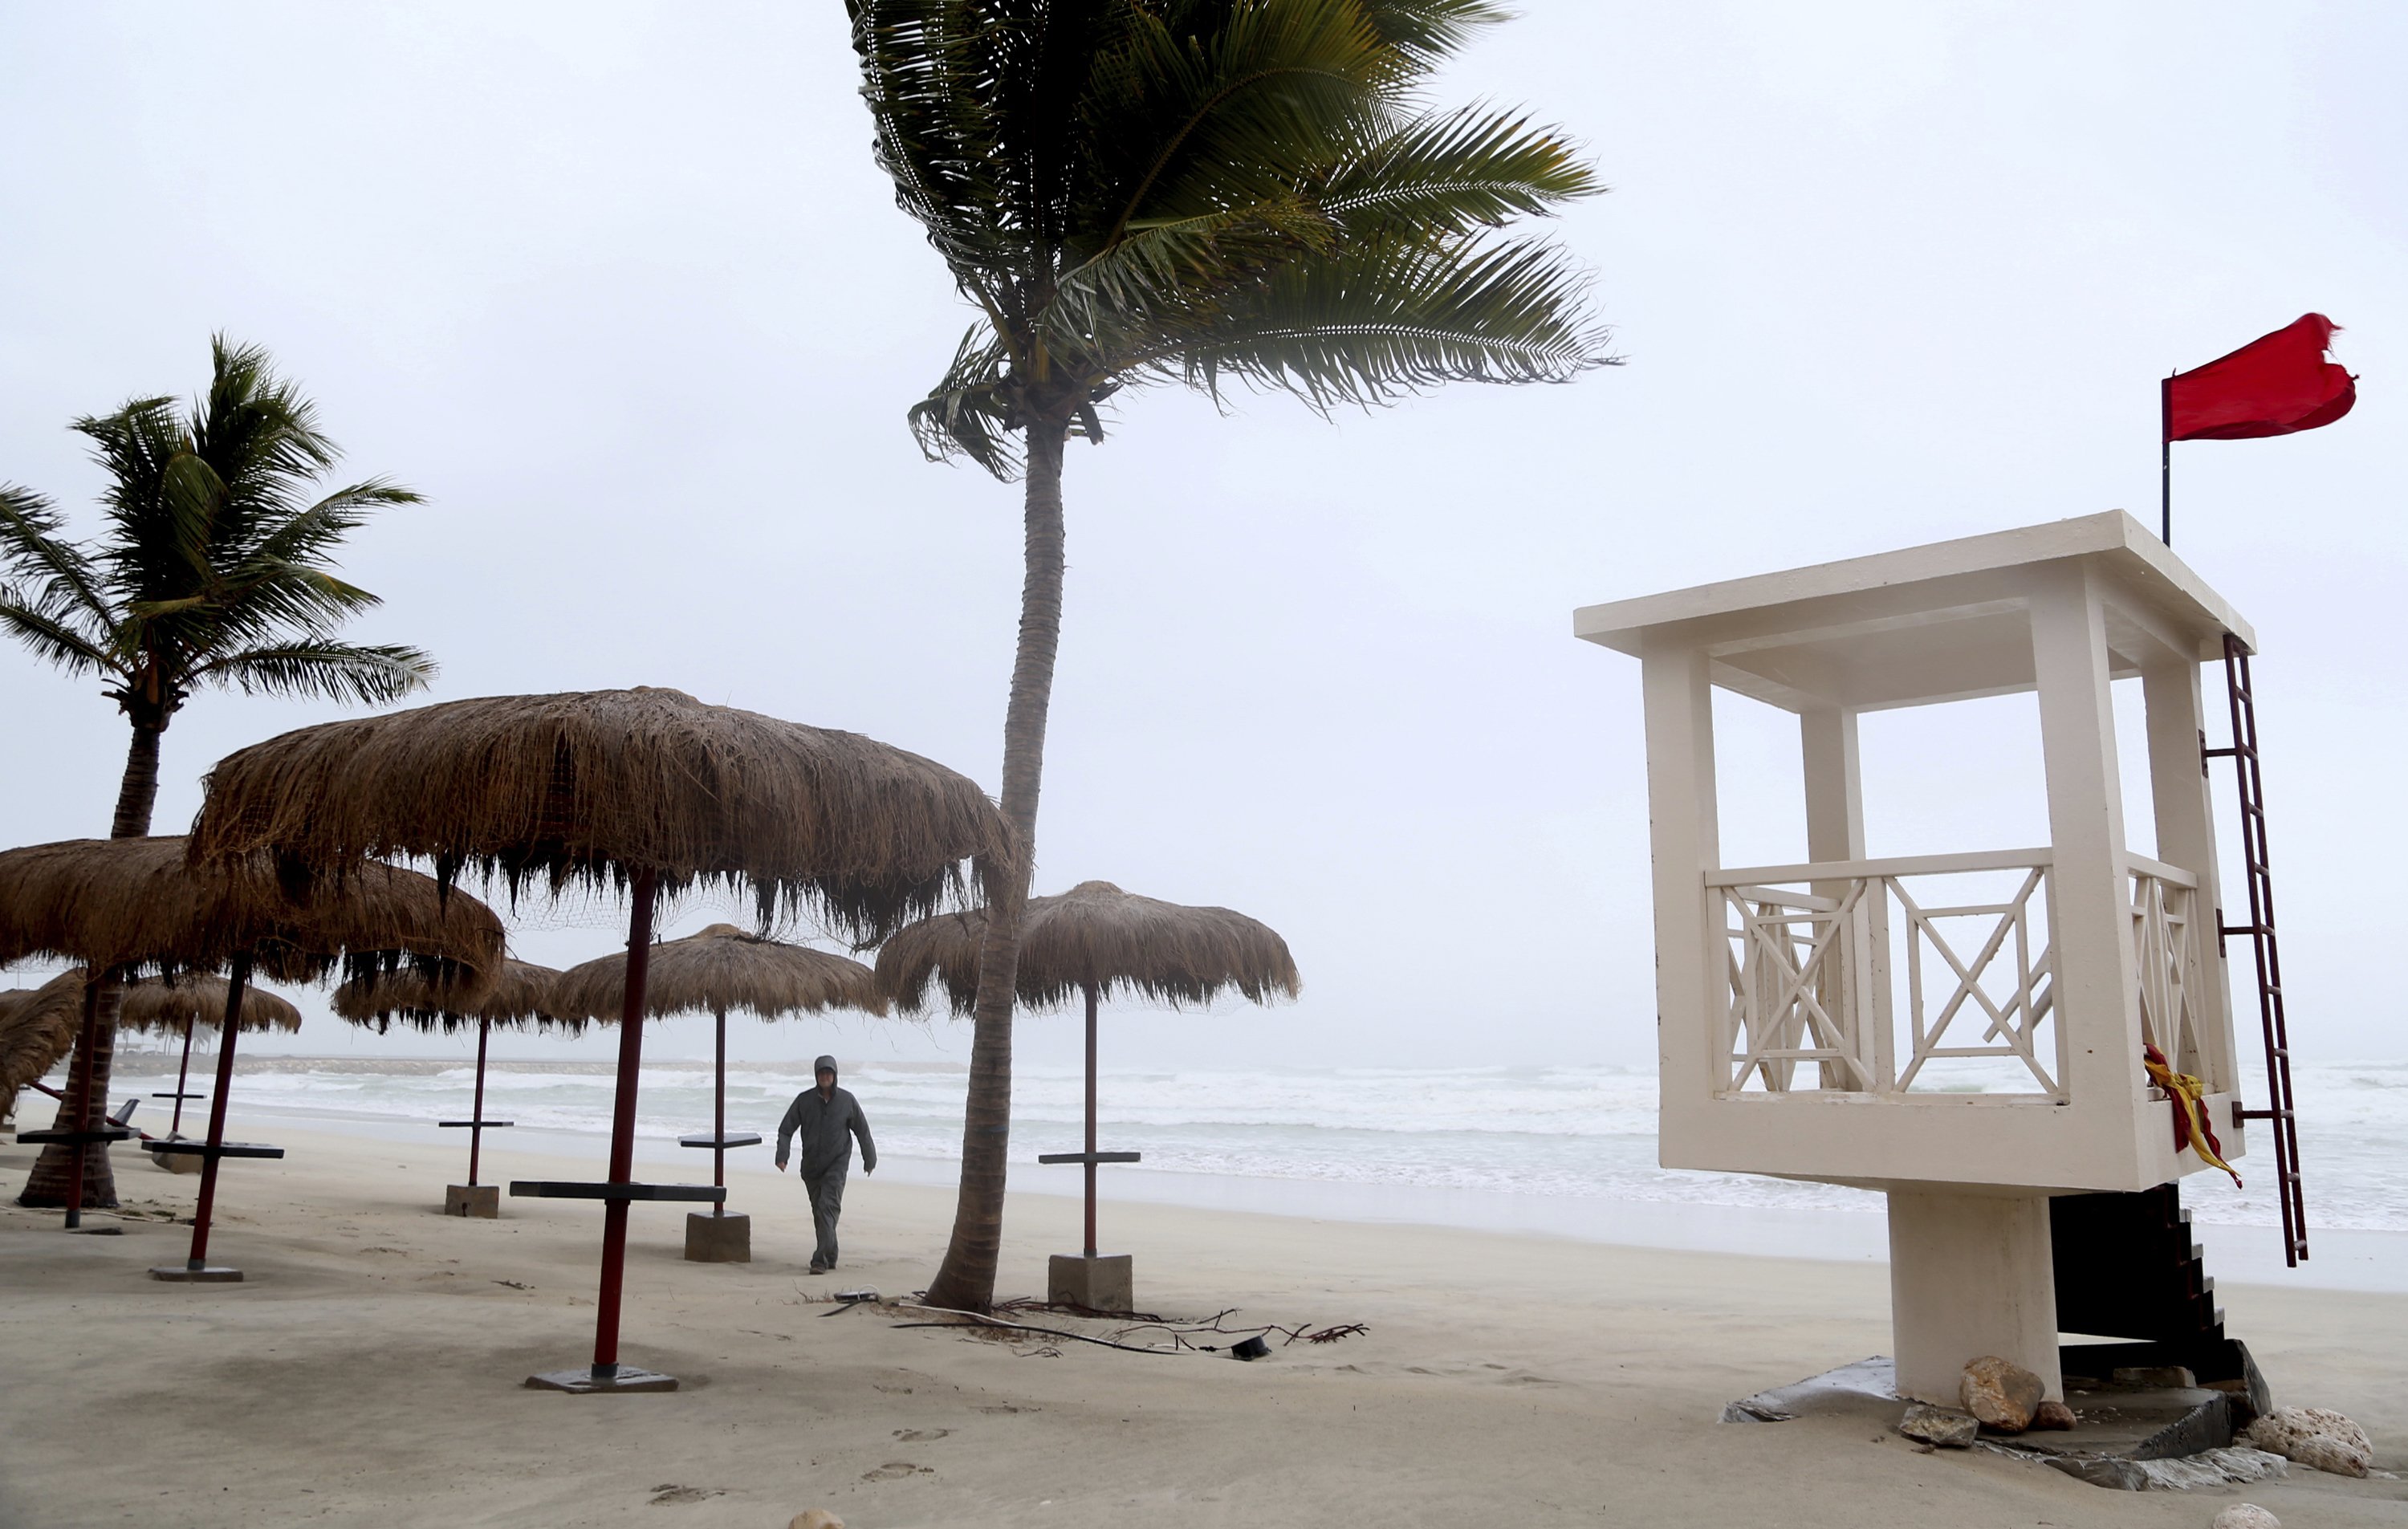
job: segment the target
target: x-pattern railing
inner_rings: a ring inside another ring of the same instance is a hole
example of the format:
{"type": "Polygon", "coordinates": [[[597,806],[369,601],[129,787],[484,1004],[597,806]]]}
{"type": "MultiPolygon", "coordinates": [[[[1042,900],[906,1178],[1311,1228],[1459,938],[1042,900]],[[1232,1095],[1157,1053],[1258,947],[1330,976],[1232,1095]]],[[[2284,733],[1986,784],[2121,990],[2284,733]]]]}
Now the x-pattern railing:
{"type": "Polygon", "coordinates": [[[1759,868],[1708,875],[1724,908],[1729,1000],[1723,1021],[1727,1091],[1791,1092],[1799,1063],[1816,1063],[1820,1088],[1879,1093],[1909,1090],[1932,1062],[1959,1058],[2014,1057],[2049,1096],[2062,1098],[2056,1060],[2042,1044],[2042,1027],[2053,1011],[2053,950],[2045,936],[2050,856],[2045,850],[1759,868]],[[1909,882],[1985,873],[2014,877],[2014,891],[2002,901],[1925,906],[1909,882]],[[1906,942],[1907,1055],[1902,1070],[1892,1064],[1889,953],[1894,903],[1906,942]],[[1986,920],[1970,937],[1963,930],[1968,920],[1986,920]]]}
{"type": "Polygon", "coordinates": [[[2133,930],[2143,1033],[2181,1072],[2202,1073],[2209,1070],[2188,991],[2187,975],[2193,960],[2193,909],[2195,889],[2189,877],[2170,867],[2147,863],[2131,865],[2133,930]]]}
{"type": "Polygon", "coordinates": [[[1856,1024],[1843,994],[1849,991],[1844,966],[1856,942],[1849,937],[1859,931],[1866,882],[1856,881],[1837,900],[1758,887],[1725,888],[1726,901],[1741,921],[1728,953],[1732,988],[1727,1040],[1733,1055],[1732,1087],[1742,1087],[1756,1073],[1769,1091],[1787,1091],[1799,1061],[1815,1061],[1828,1073],[1836,1067],[1856,1090],[1873,1090],[1876,1077],[1861,1046],[1863,1027],[1856,1024]]]}
{"type": "MultiPolygon", "coordinates": [[[[2049,938],[2051,853],[2038,850],[1712,871],[1705,879],[1723,906],[1729,996],[1723,1025],[1726,1091],[1791,1092],[1801,1062],[1817,1064],[1820,1088],[1882,1093],[1911,1091],[1931,1063],[1968,1058],[2015,1058],[2047,1096],[2063,1101],[2061,1037],[2042,1029],[2055,1009],[2054,947],[2049,938]],[[1926,906],[1909,883],[1984,873],[2014,878],[2014,890],[2000,900],[1926,906]],[[1892,1067],[1889,950],[1894,905],[1905,943],[1903,1066],[1892,1067]]],[[[2189,988],[2200,958],[2197,879],[2177,867],[2128,854],[2134,966],[2143,1035],[2185,1071],[2209,1077],[2214,1070],[2189,988]]]]}
{"type": "Polygon", "coordinates": [[[2034,959],[2031,907],[2034,894],[2045,885],[2047,866],[2032,865],[2014,893],[2006,902],[1928,907],[1920,907],[1899,878],[1884,879],[1899,903],[1907,922],[1909,1019],[1914,1055],[1896,1083],[1899,1090],[1909,1089],[1928,1063],[1936,1059],[2013,1056],[2020,1060],[2049,1095],[2061,1095],[2057,1080],[2039,1057],[2034,1036],[2053,1003],[2043,985],[2050,974],[2050,949],[2044,945],[2034,959]],[[1978,952],[1969,961],[1960,956],[1941,927],[1942,921],[1970,918],[1994,920],[1978,952]],[[1955,976],[1956,986],[1935,1015],[1928,1011],[1922,958],[1927,944],[1955,976]],[[1970,999],[1989,1019],[1980,1044],[1952,1046],[1942,1044],[1970,999]],[[2013,988],[2003,1001],[1992,998],[1982,980],[2012,939],[2014,951],[2013,988]]]}

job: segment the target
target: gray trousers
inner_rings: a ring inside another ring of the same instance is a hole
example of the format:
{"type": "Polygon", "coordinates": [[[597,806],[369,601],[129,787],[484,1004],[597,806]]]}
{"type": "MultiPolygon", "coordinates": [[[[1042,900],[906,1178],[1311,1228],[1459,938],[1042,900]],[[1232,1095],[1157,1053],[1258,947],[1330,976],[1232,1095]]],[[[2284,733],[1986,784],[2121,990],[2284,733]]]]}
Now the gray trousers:
{"type": "Polygon", "coordinates": [[[837,1231],[849,1165],[841,1160],[823,1175],[802,1175],[810,1205],[816,1237],[814,1263],[832,1268],[837,1265],[838,1249],[837,1231]]]}

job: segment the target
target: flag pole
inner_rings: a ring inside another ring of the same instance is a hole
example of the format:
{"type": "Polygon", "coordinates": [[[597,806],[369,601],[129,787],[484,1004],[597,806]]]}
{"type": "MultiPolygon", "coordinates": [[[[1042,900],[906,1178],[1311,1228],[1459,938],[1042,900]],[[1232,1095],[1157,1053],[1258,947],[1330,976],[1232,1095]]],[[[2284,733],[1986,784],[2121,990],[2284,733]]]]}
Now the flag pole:
{"type": "Polygon", "coordinates": [[[2171,549],[2171,382],[2174,374],[2170,374],[2160,384],[2161,423],[2161,541],[2171,549]]]}

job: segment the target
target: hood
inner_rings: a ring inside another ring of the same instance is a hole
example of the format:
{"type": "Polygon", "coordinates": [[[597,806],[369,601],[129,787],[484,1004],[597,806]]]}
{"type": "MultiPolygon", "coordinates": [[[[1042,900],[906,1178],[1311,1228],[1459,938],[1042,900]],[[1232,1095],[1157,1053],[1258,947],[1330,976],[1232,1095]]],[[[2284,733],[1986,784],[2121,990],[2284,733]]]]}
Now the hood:
{"type": "Polygon", "coordinates": [[[837,1073],[840,1082],[840,1077],[835,1058],[829,1055],[822,1055],[815,1060],[813,1066],[813,1075],[815,1081],[818,1073],[824,1070],[832,1073],[837,1073]]]}

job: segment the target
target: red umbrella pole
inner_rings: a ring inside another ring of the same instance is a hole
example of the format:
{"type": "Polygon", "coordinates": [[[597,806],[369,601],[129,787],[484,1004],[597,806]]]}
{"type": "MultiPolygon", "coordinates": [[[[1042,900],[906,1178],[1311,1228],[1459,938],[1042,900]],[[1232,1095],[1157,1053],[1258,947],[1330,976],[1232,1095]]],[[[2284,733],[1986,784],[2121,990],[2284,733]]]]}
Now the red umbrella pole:
{"type": "MultiPolygon", "coordinates": [[[[72,1129],[79,1134],[97,1128],[92,1107],[92,1092],[93,1051],[97,1044],[100,978],[96,971],[88,974],[83,994],[83,1007],[73,1083],[72,1129]]],[[[71,1231],[79,1228],[88,1154],[95,1145],[84,1139],[72,1141],[64,1227],[71,1231]]]]}
{"type": "MultiPolygon", "coordinates": [[[[725,1064],[725,1009],[715,1010],[716,1033],[716,1049],[713,1143],[714,1186],[724,1190],[724,1159],[725,1139],[724,1105],[725,1064]]],[[[724,1216],[724,1197],[713,1206],[713,1218],[724,1216]]]]}
{"type": "Polygon", "coordinates": [[[177,1091],[170,1134],[171,1138],[180,1134],[180,1116],[188,1091],[189,1068],[194,1035],[197,1022],[197,1015],[188,1015],[184,1034],[177,1091]]]}
{"type": "MultiPolygon", "coordinates": [[[[653,871],[640,871],[634,880],[609,1177],[613,1185],[631,1182],[633,1144],[641,1049],[641,1030],[656,884],[653,871]]],[[[605,1382],[616,1378],[624,1256],[629,1207],[624,1199],[609,1199],[606,1205],[593,1378],[605,1382]]]]}
{"type": "MultiPolygon", "coordinates": [[[[229,969],[226,1008],[222,1023],[214,1094],[211,1101],[208,1143],[213,1150],[222,1145],[236,1046],[239,1031],[239,1009],[251,966],[249,957],[236,957],[229,969]]],[[[214,1150],[205,1154],[187,1268],[196,1273],[205,1267],[215,1187],[221,1164],[220,1154],[214,1150]]]]}
{"type": "Polygon", "coordinates": [[[471,1147],[467,1186],[474,1189],[478,1183],[481,1131],[483,1127],[483,1100],[491,1017],[480,1018],[479,1048],[470,1129],[471,1147]]]}
{"type": "Polygon", "coordinates": [[[1085,1075],[1084,1118],[1085,1123],[1085,1185],[1084,1225],[1085,1256],[1091,1260],[1097,1256],[1096,1212],[1097,1192],[1097,990],[1092,982],[1086,986],[1085,1075]]]}

